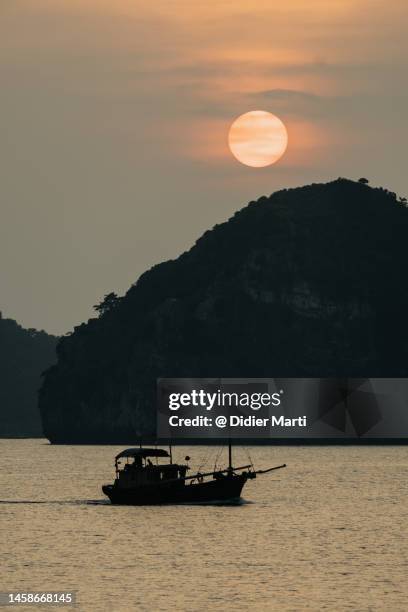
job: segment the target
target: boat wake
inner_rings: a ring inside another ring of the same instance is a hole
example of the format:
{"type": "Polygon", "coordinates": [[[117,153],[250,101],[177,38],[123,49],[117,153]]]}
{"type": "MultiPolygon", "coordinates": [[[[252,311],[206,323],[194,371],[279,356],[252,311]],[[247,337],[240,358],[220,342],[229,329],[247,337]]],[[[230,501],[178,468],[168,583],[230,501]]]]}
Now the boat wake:
{"type": "Polygon", "coordinates": [[[110,501],[101,499],[103,500],[0,500],[0,504],[24,504],[28,505],[32,504],[47,505],[75,505],[73,506],[82,505],[106,505],[111,506],[110,501]]]}
{"type": "Polygon", "coordinates": [[[171,505],[188,506],[193,506],[191,505],[198,506],[241,506],[249,504],[253,504],[254,502],[240,498],[235,499],[227,500],[219,500],[191,502],[180,502],[176,504],[171,505]]]}
{"type": "MultiPolygon", "coordinates": [[[[0,500],[0,504],[8,505],[7,504],[13,505],[15,504],[36,505],[44,505],[77,506],[89,505],[94,506],[107,506],[114,507],[109,500],[100,499],[98,500],[0,500]]],[[[240,498],[236,499],[226,500],[216,500],[204,502],[181,502],[177,504],[173,504],[171,505],[188,506],[241,506],[251,504],[255,503],[254,502],[240,498]]],[[[164,506],[169,504],[158,504],[164,506]]],[[[125,505],[124,505],[124,507],[130,507],[125,505]]]]}

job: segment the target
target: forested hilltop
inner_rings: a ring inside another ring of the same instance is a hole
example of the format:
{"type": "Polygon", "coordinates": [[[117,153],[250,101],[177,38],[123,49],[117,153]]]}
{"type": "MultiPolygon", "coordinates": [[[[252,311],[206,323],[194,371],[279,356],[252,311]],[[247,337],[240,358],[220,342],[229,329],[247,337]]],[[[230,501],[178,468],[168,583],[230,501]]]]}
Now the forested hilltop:
{"type": "Polygon", "coordinates": [[[99,317],[76,327],[73,333],[61,339],[57,348],[58,362],[47,371],[40,394],[40,407],[46,436],[53,442],[133,442],[141,435],[155,435],[155,382],[157,377],[240,377],[327,377],[334,376],[367,377],[408,376],[408,266],[407,257],[408,211],[405,200],[384,189],[370,187],[365,180],[356,182],[340,178],[333,182],[280,191],[251,203],[226,222],[205,233],[190,250],[175,260],[165,262],[144,273],[122,298],[110,293],[98,307],[99,317]]]}
{"type": "Polygon", "coordinates": [[[38,390],[41,382],[41,373],[57,360],[55,350],[57,338],[44,332],[33,329],[25,329],[12,319],[3,318],[0,311],[0,437],[33,437],[42,436],[42,425],[37,403],[38,390]]]}

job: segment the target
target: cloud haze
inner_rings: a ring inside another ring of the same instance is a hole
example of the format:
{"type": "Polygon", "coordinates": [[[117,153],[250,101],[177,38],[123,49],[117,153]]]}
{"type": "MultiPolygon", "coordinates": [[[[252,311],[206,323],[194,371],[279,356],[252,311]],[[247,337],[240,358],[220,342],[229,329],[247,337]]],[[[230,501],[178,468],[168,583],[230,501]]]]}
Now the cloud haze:
{"type": "Polygon", "coordinates": [[[407,8],[405,0],[288,0],[281,2],[206,1],[198,3],[161,0],[152,4],[132,1],[80,0],[3,0],[0,10],[0,73],[2,92],[0,159],[1,177],[0,276],[2,296],[0,309],[23,324],[62,333],[92,315],[92,305],[111,289],[121,293],[148,267],[189,247],[204,230],[223,220],[249,200],[282,187],[346,176],[368,178],[406,196],[405,153],[407,138],[407,8]],[[240,113],[259,108],[276,113],[287,125],[290,147],[276,166],[256,170],[239,165],[229,153],[226,142],[229,125],[240,113]]]}

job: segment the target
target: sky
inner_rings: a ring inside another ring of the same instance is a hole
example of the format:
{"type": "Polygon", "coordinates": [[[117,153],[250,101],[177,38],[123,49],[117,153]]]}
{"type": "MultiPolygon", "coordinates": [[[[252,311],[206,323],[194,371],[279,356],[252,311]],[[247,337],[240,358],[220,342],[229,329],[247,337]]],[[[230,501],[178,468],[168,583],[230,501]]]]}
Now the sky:
{"type": "Polygon", "coordinates": [[[23,325],[62,335],[93,315],[92,307],[110,290],[122,295],[144,270],[189,248],[204,231],[227,219],[250,201],[283,188],[344,177],[367,179],[407,197],[406,147],[408,142],[408,6],[405,0],[249,0],[162,0],[147,2],[132,0],[1,0],[0,7],[0,220],[0,310],[23,325]],[[289,141],[286,153],[275,165],[252,169],[237,162],[227,146],[228,129],[237,116],[253,109],[275,113],[286,125],[289,141]]]}

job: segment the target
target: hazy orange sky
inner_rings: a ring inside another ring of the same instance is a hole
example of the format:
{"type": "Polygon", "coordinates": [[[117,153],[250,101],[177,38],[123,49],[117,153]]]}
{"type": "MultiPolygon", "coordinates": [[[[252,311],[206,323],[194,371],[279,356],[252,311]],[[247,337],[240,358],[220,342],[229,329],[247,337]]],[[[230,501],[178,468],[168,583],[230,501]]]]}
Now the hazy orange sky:
{"type": "Polygon", "coordinates": [[[353,179],[362,176],[407,196],[406,161],[408,91],[407,62],[408,10],[406,0],[288,0],[284,2],[227,0],[201,1],[161,0],[157,2],[90,0],[2,0],[0,7],[0,71],[2,99],[0,153],[1,187],[0,263],[1,311],[23,324],[62,334],[91,315],[91,308],[108,290],[123,293],[145,269],[188,248],[202,232],[227,218],[250,200],[284,187],[348,176],[353,179]],[[239,165],[227,149],[229,124],[241,113],[259,108],[274,113],[284,121],[289,133],[289,149],[277,164],[260,170],[239,165]]]}

